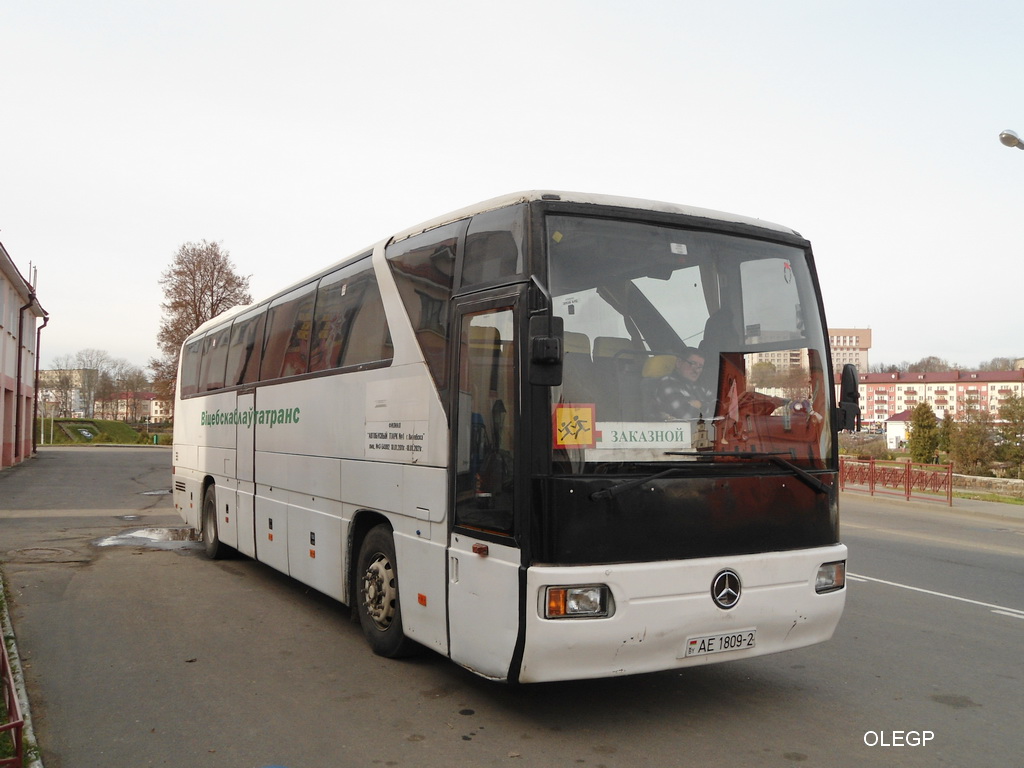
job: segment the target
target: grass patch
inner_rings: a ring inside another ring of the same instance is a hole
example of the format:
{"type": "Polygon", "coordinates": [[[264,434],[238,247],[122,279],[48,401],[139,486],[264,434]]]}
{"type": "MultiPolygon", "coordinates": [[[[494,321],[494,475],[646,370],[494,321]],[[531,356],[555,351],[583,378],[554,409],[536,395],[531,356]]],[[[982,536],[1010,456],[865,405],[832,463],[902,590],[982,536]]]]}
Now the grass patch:
{"type": "Polygon", "coordinates": [[[154,435],[141,433],[124,422],[96,419],[58,419],[52,420],[46,419],[37,422],[39,426],[40,444],[47,445],[51,444],[58,445],[108,444],[152,444],[154,435]]]}
{"type": "Polygon", "coordinates": [[[980,493],[954,490],[953,497],[968,500],[973,500],[1020,505],[1024,505],[1024,499],[1018,497],[1001,495],[993,493],[980,493]]]}

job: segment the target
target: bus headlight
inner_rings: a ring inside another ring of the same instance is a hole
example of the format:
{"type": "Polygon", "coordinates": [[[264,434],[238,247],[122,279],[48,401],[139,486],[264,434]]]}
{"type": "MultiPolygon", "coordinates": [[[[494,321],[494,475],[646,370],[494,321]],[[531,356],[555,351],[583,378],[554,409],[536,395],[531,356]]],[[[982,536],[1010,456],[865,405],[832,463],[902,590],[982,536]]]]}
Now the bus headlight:
{"type": "Polygon", "coordinates": [[[575,618],[595,618],[606,617],[611,614],[611,602],[609,588],[605,585],[587,585],[583,586],[558,586],[546,587],[544,617],[550,619],[575,618]]]}
{"type": "Polygon", "coordinates": [[[845,561],[839,561],[821,565],[818,570],[815,585],[816,592],[820,594],[835,591],[841,589],[845,586],[845,569],[846,565],[845,561]]]}

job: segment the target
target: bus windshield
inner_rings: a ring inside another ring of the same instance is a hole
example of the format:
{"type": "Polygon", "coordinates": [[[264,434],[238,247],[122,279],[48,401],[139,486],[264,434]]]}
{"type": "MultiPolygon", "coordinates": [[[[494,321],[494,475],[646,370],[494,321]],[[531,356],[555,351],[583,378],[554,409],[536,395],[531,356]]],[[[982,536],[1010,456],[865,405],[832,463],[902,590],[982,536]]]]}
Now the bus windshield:
{"type": "Polygon", "coordinates": [[[549,214],[545,231],[550,285],[555,314],[563,319],[565,331],[563,381],[551,396],[555,470],[577,473],[616,471],[614,467],[656,461],[703,461],[719,463],[772,455],[808,468],[822,468],[831,455],[825,345],[808,252],[802,248],[753,238],[616,219],[549,214]]]}

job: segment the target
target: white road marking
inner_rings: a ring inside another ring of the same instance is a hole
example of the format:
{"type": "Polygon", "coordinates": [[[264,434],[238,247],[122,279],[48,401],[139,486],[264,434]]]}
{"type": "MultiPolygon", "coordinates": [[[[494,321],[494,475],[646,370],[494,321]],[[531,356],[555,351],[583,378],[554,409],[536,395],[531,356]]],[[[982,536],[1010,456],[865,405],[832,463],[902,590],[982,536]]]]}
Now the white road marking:
{"type": "Polygon", "coordinates": [[[847,578],[856,581],[866,581],[904,589],[930,595],[975,605],[988,608],[995,613],[1016,618],[1024,619],[1024,610],[1021,610],[975,600],[899,583],[857,574],[848,574],[847,578]]]}

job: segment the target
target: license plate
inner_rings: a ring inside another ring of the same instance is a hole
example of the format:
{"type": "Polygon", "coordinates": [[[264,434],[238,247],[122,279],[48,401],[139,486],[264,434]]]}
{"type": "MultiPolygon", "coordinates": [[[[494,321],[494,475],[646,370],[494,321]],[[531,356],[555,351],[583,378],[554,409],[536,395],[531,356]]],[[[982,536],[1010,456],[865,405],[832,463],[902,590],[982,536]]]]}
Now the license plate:
{"type": "Polygon", "coordinates": [[[746,630],[687,638],[685,657],[699,656],[731,651],[743,650],[754,647],[756,643],[756,629],[744,629],[746,630]]]}

